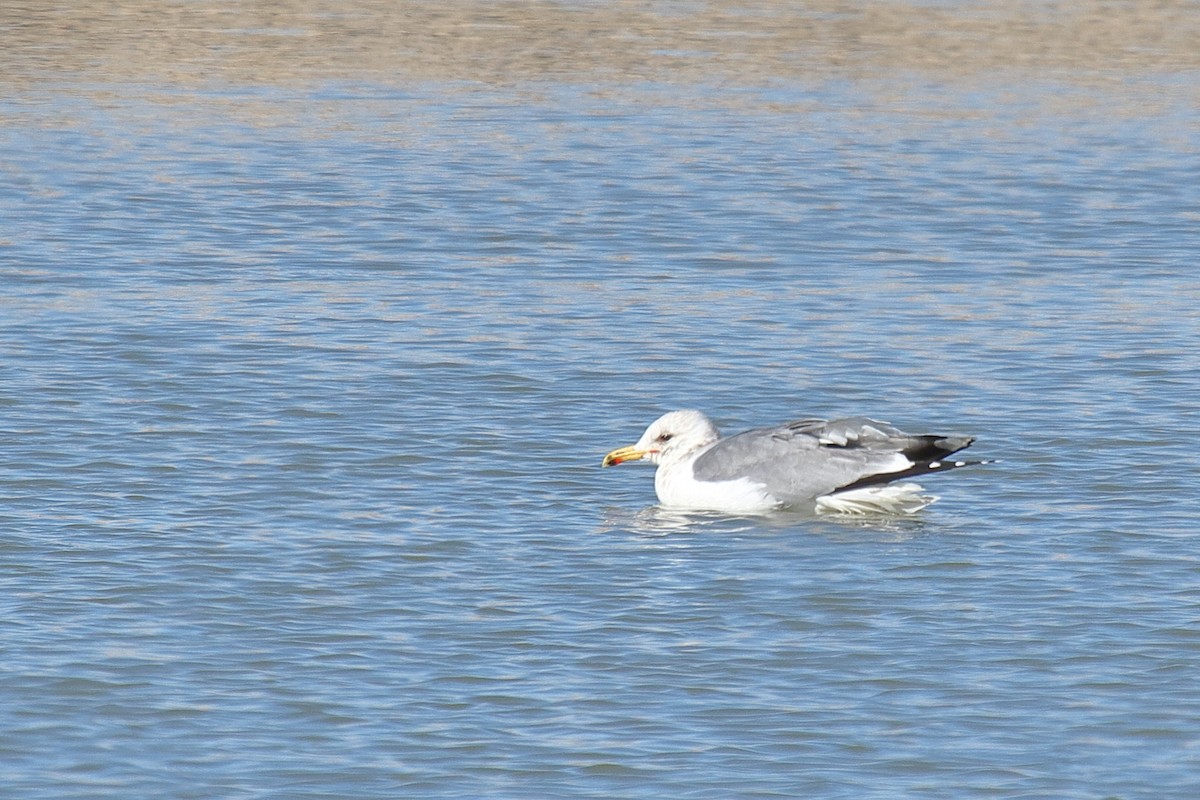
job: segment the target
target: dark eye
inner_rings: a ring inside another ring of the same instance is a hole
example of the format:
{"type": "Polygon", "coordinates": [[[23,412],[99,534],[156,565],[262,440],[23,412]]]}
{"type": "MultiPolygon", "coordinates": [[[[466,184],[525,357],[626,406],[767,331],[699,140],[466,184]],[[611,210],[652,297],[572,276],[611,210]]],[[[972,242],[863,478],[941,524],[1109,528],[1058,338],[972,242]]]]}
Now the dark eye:
{"type": "Polygon", "coordinates": [[[674,435],[670,433],[662,433],[657,437],[657,441],[665,443],[670,440],[674,435]]]}

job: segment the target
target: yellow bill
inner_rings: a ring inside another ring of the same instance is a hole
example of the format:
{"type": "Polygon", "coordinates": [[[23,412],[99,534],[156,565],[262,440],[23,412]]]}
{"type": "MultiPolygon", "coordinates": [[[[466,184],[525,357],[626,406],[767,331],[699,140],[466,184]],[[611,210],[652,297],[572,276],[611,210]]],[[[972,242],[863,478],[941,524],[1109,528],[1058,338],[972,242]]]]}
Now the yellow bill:
{"type": "Polygon", "coordinates": [[[608,453],[604,458],[602,462],[602,467],[615,466],[624,462],[642,460],[646,455],[646,451],[639,449],[635,445],[616,449],[608,453]]]}

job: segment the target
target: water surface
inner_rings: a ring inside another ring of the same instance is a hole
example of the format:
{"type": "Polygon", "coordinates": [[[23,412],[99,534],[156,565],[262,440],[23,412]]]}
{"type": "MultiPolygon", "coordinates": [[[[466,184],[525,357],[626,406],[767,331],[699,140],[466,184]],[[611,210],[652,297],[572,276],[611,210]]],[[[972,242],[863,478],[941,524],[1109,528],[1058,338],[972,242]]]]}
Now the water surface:
{"type": "Polygon", "coordinates": [[[121,15],[8,10],[0,114],[0,629],[0,781],[19,798],[600,798],[1191,797],[1200,789],[1196,524],[1200,175],[1194,16],[1185,4],[936,4],[721,10],[706,4],[356,4],[342,14],[299,2],[272,14],[211,3],[123,5],[121,15]],[[649,470],[599,470],[602,453],[633,441],[662,410],[700,406],[728,431],[809,415],[869,414],[912,429],[976,434],[974,453],[1003,463],[926,481],[943,500],[913,519],[842,521],[794,513],[759,519],[675,514],[656,509],[649,470]]]}

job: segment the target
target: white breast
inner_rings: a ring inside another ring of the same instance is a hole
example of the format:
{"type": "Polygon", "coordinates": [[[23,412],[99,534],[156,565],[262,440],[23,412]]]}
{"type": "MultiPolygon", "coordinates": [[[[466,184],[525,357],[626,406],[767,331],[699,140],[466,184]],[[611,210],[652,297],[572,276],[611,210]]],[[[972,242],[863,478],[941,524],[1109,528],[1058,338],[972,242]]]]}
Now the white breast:
{"type": "Polygon", "coordinates": [[[764,485],[746,478],[717,482],[697,481],[694,477],[692,467],[693,459],[674,464],[660,464],[655,476],[655,490],[662,506],[685,509],[723,511],[741,513],[751,513],[769,510],[778,506],[778,501],[765,491],[764,485]]]}

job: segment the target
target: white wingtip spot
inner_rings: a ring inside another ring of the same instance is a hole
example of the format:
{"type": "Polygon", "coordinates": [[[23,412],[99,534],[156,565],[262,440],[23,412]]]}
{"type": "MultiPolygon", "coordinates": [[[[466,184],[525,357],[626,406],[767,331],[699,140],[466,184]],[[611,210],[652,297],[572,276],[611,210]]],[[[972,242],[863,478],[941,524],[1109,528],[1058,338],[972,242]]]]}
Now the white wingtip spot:
{"type": "Polygon", "coordinates": [[[966,466],[966,462],[964,461],[956,461],[955,464],[956,467],[961,467],[966,466]]]}
{"type": "Polygon", "coordinates": [[[933,461],[928,464],[929,468],[934,469],[938,469],[942,465],[940,461],[933,461]]]}

